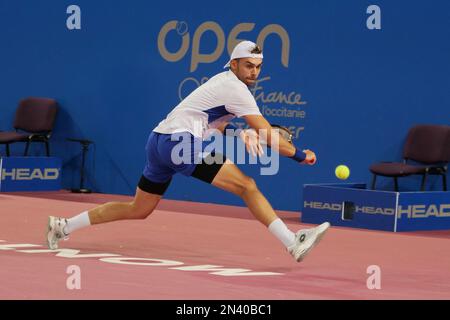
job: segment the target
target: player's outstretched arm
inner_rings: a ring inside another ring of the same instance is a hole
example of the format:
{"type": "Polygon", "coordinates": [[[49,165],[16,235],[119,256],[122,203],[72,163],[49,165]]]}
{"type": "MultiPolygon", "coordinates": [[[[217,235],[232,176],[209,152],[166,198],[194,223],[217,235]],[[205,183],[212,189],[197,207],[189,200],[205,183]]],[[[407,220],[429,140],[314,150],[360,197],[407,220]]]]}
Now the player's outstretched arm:
{"type": "Polygon", "coordinates": [[[243,117],[248,125],[252,128],[259,133],[260,137],[266,135],[266,140],[268,145],[272,148],[276,148],[279,153],[284,156],[289,157],[301,163],[308,164],[312,165],[316,163],[316,156],[314,152],[308,149],[303,151],[299,150],[292,144],[287,141],[283,136],[277,134],[272,128],[271,124],[261,115],[248,115],[243,117]],[[278,139],[272,139],[273,133],[278,135],[278,139]],[[279,146],[273,146],[271,145],[273,141],[277,142],[279,146]]]}

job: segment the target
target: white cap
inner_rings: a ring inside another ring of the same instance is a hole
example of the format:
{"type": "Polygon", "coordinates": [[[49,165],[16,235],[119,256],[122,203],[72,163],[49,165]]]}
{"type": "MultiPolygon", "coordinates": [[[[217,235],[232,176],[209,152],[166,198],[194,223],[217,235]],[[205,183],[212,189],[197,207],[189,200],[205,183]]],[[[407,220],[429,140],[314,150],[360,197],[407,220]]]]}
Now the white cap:
{"type": "Polygon", "coordinates": [[[252,49],[253,51],[257,45],[254,43],[250,41],[243,41],[238,44],[237,44],[233,50],[229,61],[224,67],[225,68],[229,68],[232,60],[240,58],[263,58],[263,54],[262,53],[258,54],[251,53],[252,49]]]}

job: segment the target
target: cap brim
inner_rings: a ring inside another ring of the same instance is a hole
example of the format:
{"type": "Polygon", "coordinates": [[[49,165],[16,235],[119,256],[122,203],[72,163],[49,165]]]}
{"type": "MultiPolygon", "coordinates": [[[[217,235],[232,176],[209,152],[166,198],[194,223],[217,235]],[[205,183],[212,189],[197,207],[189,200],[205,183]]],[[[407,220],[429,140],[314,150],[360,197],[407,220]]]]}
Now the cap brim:
{"type": "Polygon", "coordinates": [[[230,68],[231,59],[223,68],[225,69],[226,68],[230,68]]]}

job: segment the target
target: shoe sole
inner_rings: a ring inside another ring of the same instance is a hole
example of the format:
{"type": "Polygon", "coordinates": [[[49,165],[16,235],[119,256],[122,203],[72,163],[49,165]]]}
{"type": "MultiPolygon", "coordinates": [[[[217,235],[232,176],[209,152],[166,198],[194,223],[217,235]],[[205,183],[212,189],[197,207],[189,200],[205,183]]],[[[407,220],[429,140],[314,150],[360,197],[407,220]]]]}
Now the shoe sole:
{"type": "Polygon", "coordinates": [[[304,259],[307,255],[321,240],[330,226],[330,222],[326,222],[315,228],[323,228],[323,230],[318,233],[315,240],[310,247],[306,250],[304,254],[301,255],[297,261],[298,262],[300,262],[304,260],[304,259]]]}
{"type": "Polygon", "coordinates": [[[48,235],[51,230],[51,226],[50,228],[51,222],[51,218],[53,218],[49,216],[48,219],[47,227],[46,238],[47,247],[52,250],[58,249],[57,248],[57,247],[54,249],[52,249],[48,238],[48,235]]]}

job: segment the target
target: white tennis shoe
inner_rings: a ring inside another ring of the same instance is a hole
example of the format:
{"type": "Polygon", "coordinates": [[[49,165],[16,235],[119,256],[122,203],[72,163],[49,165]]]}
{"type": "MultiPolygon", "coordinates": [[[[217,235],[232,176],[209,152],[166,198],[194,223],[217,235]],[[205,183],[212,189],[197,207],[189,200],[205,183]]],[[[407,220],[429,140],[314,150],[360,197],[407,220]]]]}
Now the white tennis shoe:
{"type": "Polygon", "coordinates": [[[68,239],[68,234],[65,234],[64,229],[67,223],[67,219],[58,217],[50,216],[49,216],[47,228],[47,244],[49,248],[53,250],[58,249],[58,244],[59,240],[63,239],[66,240],[68,239]]]}
{"type": "Polygon", "coordinates": [[[309,229],[303,229],[298,231],[295,235],[295,242],[292,246],[288,247],[288,251],[294,258],[297,262],[301,262],[309,252],[321,239],[324,235],[327,230],[330,226],[330,222],[326,222],[316,227],[309,229]]]}

